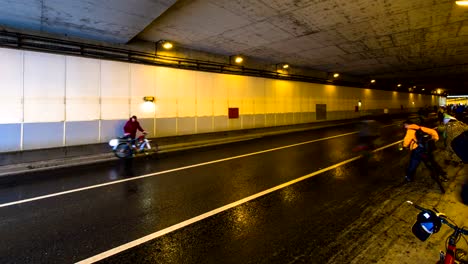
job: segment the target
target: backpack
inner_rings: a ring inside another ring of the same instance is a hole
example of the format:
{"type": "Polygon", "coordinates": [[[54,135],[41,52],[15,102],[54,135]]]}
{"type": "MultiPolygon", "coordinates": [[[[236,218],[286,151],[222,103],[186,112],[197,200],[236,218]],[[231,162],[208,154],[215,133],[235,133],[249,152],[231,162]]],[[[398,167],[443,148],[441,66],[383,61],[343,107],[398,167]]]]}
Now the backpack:
{"type": "Polygon", "coordinates": [[[425,132],[420,128],[414,131],[417,131],[415,132],[416,142],[418,146],[418,148],[422,148],[420,149],[426,151],[430,150],[431,146],[430,143],[432,138],[431,135],[425,132]]]}

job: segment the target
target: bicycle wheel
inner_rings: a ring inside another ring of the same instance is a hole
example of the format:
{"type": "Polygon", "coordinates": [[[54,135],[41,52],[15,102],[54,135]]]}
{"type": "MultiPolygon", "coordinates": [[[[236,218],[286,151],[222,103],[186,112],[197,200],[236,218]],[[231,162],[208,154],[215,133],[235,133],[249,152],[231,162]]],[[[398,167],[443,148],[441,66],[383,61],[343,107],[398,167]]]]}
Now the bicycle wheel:
{"type": "Polygon", "coordinates": [[[115,150],[114,153],[116,156],[117,157],[123,159],[132,157],[132,151],[130,147],[127,143],[122,143],[118,145],[115,150]]]}

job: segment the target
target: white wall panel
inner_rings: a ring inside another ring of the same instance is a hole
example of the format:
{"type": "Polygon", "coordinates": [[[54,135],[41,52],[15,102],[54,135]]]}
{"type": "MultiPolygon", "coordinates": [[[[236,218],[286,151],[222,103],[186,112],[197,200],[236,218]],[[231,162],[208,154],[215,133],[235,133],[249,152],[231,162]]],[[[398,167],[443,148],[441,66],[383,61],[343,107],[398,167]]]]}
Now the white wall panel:
{"type": "Polygon", "coordinates": [[[276,105],[277,107],[276,96],[276,91],[275,84],[274,80],[269,79],[265,79],[265,113],[267,114],[276,113],[277,110],[276,105]]]}
{"type": "Polygon", "coordinates": [[[23,106],[22,102],[23,92],[23,52],[21,51],[9,49],[0,49],[0,72],[0,90],[2,95],[0,97],[0,123],[4,124],[9,123],[21,123],[23,118],[23,106]]]}
{"type": "Polygon", "coordinates": [[[131,97],[130,104],[130,116],[135,115],[139,118],[151,118],[155,117],[155,104],[158,104],[157,99],[154,103],[150,102],[144,102],[143,97],[148,96],[152,96],[156,97],[155,86],[155,67],[146,65],[134,64],[130,64],[130,93],[131,97]]]}
{"type": "Polygon", "coordinates": [[[246,115],[250,115],[255,114],[255,99],[256,97],[255,88],[254,88],[258,82],[258,78],[252,77],[246,77],[244,86],[243,93],[242,105],[241,114],[246,115]]]}
{"type": "Polygon", "coordinates": [[[299,85],[301,92],[301,111],[304,112],[313,112],[316,111],[312,109],[312,101],[313,97],[312,88],[310,84],[301,82],[299,85]]]}
{"type": "Polygon", "coordinates": [[[228,114],[228,90],[227,79],[225,74],[215,74],[213,80],[213,112],[214,116],[227,116],[228,114]]]}
{"type": "Polygon", "coordinates": [[[101,61],[101,118],[109,120],[116,119],[122,119],[126,120],[130,117],[129,106],[129,97],[130,93],[129,82],[129,64],[120,62],[106,61],[101,61]]]}
{"type": "Polygon", "coordinates": [[[398,100],[398,96],[397,92],[392,92],[391,108],[400,108],[400,104],[401,105],[399,101],[398,100]]]}
{"type": "Polygon", "coordinates": [[[197,90],[196,97],[197,95],[196,108],[196,112],[198,117],[209,116],[213,116],[213,96],[214,92],[213,83],[213,78],[214,74],[202,72],[197,72],[196,77],[196,84],[197,90]]]}
{"type": "MultiPolygon", "coordinates": [[[[69,121],[89,121],[101,118],[115,120],[102,122],[104,131],[120,131],[122,123],[133,113],[141,118],[169,118],[161,120],[170,126],[167,135],[176,134],[176,122],[180,127],[190,127],[194,123],[193,118],[175,120],[176,117],[205,117],[198,119],[206,131],[210,131],[210,121],[218,131],[230,127],[239,129],[240,120],[227,120],[228,107],[239,107],[241,115],[265,114],[265,119],[249,117],[244,119],[248,127],[254,120],[260,127],[264,123],[271,125],[289,123],[292,119],[291,112],[314,112],[316,104],[327,104],[327,111],[349,111],[340,115],[329,115],[337,117],[357,116],[352,112],[360,99],[363,104],[363,110],[403,107],[413,111],[420,107],[439,104],[439,95],[422,95],[327,85],[242,76],[200,72],[169,68],[124,63],[42,53],[4,49],[0,49],[0,89],[2,93],[0,100],[0,124],[18,123],[25,122],[42,124],[24,124],[37,132],[34,127],[62,132],[64,126],[59,123],[65,119],[69,121]],[[142,108],[144,96],[156,96],[156,108],[142,108]],[[210,116],[221,116],[213,120],[210,116]],[[268,115],[275,112],[280,115],[268,115]]],[[[56,139],[52,145],[46,137],[39,137],[39,146],[61,146],[63,137],[56,139]]],[[[309,119],[307,115],[293,115],[296,123],[309,119]]],[[[94,142],[98,136],[88,135],[94,142]]],[[[16,132],[19,125],[14,125],[16,132]]],[[[34,139],[25,136],[29,141],[34,139]]],[[[29,147],[27,141],[24,146],[29,147]]]]}
{"type": "Polygon", "coordinates": [[[250,77],[247,82],[247,87],[246,91],[247,97],[252,99],[253,101],[252,102],[248,101],[246,104],[246,110],[245,114],[265,114],[265,79],[262,78],[250,77]],[[250,111],[250,104],[254,104],[252,106],[253,108],[251,113],[250,111]]]}
{"type": "Polygon", "coordinates": [[[293,83],[295,82],[280,80],[274,80],[273,83],[274,83],[275,91],[276,102],[275,113],[288,113],[292,112],[292,91],[294,88],[293,83]]]}
{"type": "Polygon", "coordinates": [[[369,99],[365,97],[364,91],[365,90],[361,89],[354,92],[357,94],[358,94],[358,101],[361,100],[361,111],[365,111],[370,109],[370,105],[371,103],[369,99]]]}
{"type": "Polygon", "coordinates": [[[319,104],[326,104],[326,100],[324,91],[323,86],[322,84],[310,84],[311,86],[313,101],[313,110],[315,113],[316,106],[314,105],[319,104]]]}
{"type": "Polygon", "coordinates": [[[178,93],[178,82],[177,69],[168,68],[162,67],[156,67],[156,95],[157,99],[156,106],[156,114],[158,118],[172,118],[177,117],[178,113],[177,99],[178,93]]]}
{"type": "Polygon", "coordinates": [[[415,98],[414,94],[408,94],[408,108],[413,108],[417,107],[415,105],[414,98],[415,98]]]}
{"type": "Polygon", "coordinates": [[[233,108],[239,108],[239,114],[245,114],[244,111],[243,103],[245,96],[245,92],[247,89],[247,78],[249,78],[245,76],[231,75],[226,75],[226,83],[228,90],[228,107],[233,108]]]}
{"type": "Polygon", "coordinates": [[[354,107],[358,104],[359,99],[363,97],[360,95],[359,90],[355,90],[349,87],[338,86],[328,87],[327,97],[330,102],[327,106],[327,111],[354,111],[354,107]]]}
{"type": "Polygon", "coordinates": [[[391,96],[390,92],[386,91],[376,90],[374,91],[375,93],[375,98],[376,98],[380,100],[389,100],[391,99],[390,94],[391,96]]]}
{"type": "Polygon", "coordinates": [[[292,94],[292,98],[291,102],[292,106],[292,112],[297,113],[301,112],[301,100],[302,92],[300,84],[300,82],[294,82],[294,88],[292,94]]]}
{"type": "Polygon", "coordinates": [[[376,109],[383,108],[381,104],[381,100],[379,100],[376,96],[376,90],[366,89],[364,93],[365,93],[366,98],[367,100],[367,96],[370,99],[371,103],[369,107],[369,109],[376,109]]]}
{"type": "Polygon", "coordinates": [[[354,111],[356,105],[357,107],[359,100],[361,100],[363,105],[362,104],[362,108],[364,108],[364,104],[367,103],[360,93],[360,89],[356,89],[348,87],[338,86],[338,95],[342,98],[343,102],[340,103],[344,104],[342,108],[337,108],[341,111],[354,111]]]}
{"type": "Polygon", "coordinates": [[[100,94],[100,61],[98,60],[76,57],[70,56],[66,56],[66,121],[81,121],[98,120],[100,117],[100,113],[101,109],[99,100],[100,94]]]}
{"type": "Polygon", "coordinates": [[[65,56],[42,53],[24,51],[24,57],[24,122],[57,122],[64,121],[64,116],[65,106],[64,102],[65,90],[65,56]]]}
{"type": "Polygon", "coordinates": [[[183,70],[179,70],[177,75],[178,107],[178,117],[196,117],[196,93],[197,89],[196,84],[196,72],[194,71],[183,70]]]}

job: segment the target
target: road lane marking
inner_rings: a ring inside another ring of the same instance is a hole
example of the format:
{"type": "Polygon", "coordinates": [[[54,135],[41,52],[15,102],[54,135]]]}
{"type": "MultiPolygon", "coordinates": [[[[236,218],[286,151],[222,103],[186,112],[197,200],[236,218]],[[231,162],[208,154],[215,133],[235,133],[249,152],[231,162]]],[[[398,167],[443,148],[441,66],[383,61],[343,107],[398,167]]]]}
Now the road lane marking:
{"type": "Polygon", "coordinates": [[[294,144],[286,146],[255,152],[217,160],[201,163],[158,172],[134,177],[126,179],[118,180],[90,186],[50,194],[31,198],[0,204],[0,208],[15,205],[31,202],[48,198],[59,196],[82,191],[98,188],[121,183],[140,179],[169,173],[188,169],[222,162],[246,157],[265,153],[284,149],[317,142],[336,138],[351,135],[359,132],[352,132],[309,141],[294,144]]]}
{"type": "MultiPolygon", "coordinates": [[[[96,262],[121,252],[172,232],[217,214],[255,199],[291,185],[336,168],[361,158],[361,156],[357,156],[309,174],[282,184],[263,191],[234,202],[215,209],[184,221],[166,228],[127,243],[114,248],[91,257],[78,262],[75,264],[88,264],[96,262]]],[[[382,150],[400,143],[401,140],[376,149],[374,152],[382,150]]]]}

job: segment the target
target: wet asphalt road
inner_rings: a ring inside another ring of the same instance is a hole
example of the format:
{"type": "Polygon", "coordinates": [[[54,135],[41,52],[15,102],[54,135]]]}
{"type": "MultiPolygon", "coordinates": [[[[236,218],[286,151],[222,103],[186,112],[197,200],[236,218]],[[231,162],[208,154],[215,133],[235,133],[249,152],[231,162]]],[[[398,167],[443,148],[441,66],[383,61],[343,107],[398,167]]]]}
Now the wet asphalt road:
{"type": "MultiPolygon", "coordinates": [[[[265,190],[357,156],[352,150],[356,145],[357,135],[353,126],[340,127],[268,137],[237,143],[127,161],[119,160],[88,166],[70,168],[0,179],[0,206],[11,202],[94,185],[122,180],[126,181],[15,205],[0,207],[0,263],[70,263],[79,261],[265,190]],[[132,176],[149,176],[132,180],[132,176]]],[[[240,205],[103,260],[109,263],[314,263],[326,261],[334,251],[329,245],[372,201],[368,197],[377,197],[402,183],[403,169],[400,165],[402,157],[394,146],[375,154],[369,162],[360,159],[240,205]]],[[[402,139],[402,130],[394,125],[382,129],[381,146],[402,139]]]]}

